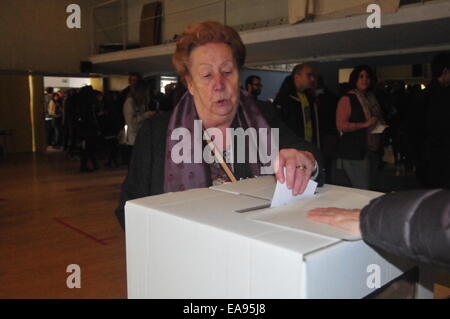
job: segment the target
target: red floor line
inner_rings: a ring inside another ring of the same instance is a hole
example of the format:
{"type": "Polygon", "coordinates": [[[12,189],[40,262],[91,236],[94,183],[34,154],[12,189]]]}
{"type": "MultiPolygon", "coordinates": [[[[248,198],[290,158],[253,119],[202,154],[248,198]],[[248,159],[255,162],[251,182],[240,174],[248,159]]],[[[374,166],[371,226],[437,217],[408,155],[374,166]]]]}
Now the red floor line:
{"type": "Polygon", "coordinates": [[[109,240],[117,238],[117,236],[112,236],[114,237],[103,238],[99,240],[103,241],[109,240]]]}
{"type": "Polygon", "coordinates": [[[109,245],[106,243],[102,240],[98,239],[95,237],[73,226],[65,222],[64,222],[58,218],[53,218],[55,221],[73,230],[78,233],[83,235],[88,238],[102,245],[109,245]]]}

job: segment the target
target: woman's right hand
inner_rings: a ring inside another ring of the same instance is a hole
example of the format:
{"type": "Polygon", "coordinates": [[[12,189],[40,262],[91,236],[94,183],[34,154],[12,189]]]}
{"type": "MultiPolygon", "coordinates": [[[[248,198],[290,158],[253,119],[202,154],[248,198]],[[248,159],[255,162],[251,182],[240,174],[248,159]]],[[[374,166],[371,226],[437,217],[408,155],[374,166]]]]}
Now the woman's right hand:
{"type": "Polygon", "coordinates": [[[368,128],[376,125],[378,121],[378,118],[373,116],[366,122],[365,123],[365,127],[368,128]]]}

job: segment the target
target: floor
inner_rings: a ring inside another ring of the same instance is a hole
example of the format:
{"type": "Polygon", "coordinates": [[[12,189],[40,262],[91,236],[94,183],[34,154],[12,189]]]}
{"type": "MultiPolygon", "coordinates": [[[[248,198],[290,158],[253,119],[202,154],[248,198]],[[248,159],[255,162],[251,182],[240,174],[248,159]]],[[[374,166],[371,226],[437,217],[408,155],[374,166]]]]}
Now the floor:
{"type": "Polygon", "coordinates": [[[79,163],[67,158],[65,154],[56,152],[44,155],[30,154],[10,155],[0,163],[0,298],[126,298],[126,281],[125,244],[124,234],[119,225],[113,212],[117,204],[120,185],[126,173],[126,169],[104,169],[91,173],[79,173],[79,163]],[[69,289],[66,283],[68,276],[72,274],[65,271],[70,264],[80,265],[81,274],[81,289],[69,289]]]}
{"type": "MultiPolygon", "coordinates": [[[[79,173],[79,162],[70,159],[62,152],[53,151],[45,154],[24,154],[10,155],[5,159],[0,159],[0,298],[126,298],[125,238],[113,212],[117,204],[120,186],[126,174],[126,168],[102,169],[91,173],[79,173]],[[80,289],[70,289],[67,285],[68,278],[71,274],[66,271],[68,266],[73,264],[80,265],[80,289]]],[[[378,188],[384,191],[415,188],[417,183],[412,175],[396,176],[393,168],[386,167],[380,174],[378,188]]],[[[436,297],[445,298],[450,296],[450,275],[441,273],[440,286],[436,285],[436,297]]]]}

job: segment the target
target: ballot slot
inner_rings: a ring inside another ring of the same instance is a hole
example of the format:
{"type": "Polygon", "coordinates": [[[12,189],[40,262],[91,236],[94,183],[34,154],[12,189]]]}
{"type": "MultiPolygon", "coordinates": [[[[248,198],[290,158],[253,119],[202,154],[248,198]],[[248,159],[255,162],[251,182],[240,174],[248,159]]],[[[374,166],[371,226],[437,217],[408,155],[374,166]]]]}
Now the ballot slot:
{"type": "Polygon", "coordinates": [[[269,203],[267,204],[265,204],[257,206],[246,208],[242,209],[234,210],[235,213],[246,213],[258,210],[261,210],[266,208],[270,208],[271,204],[269,203]]]}
{"type": "MultiPolygon", "coordinates": [[[[257,210],[268,208],[272,208],[285,205],[289,203],[312,197],[316,194],[317,184],[315,181],[309,180],[308,184],[305,190],[302,194],[297,195],[293,195],[292,190],[288,188],[286,183],[277,182],[271,199],[270,204],[262,205],[235,210],[236,213],[246,213],[257,210]]],[[[237,195],[253,197],[257,198],[262,199],[261,197],[242,193],[240,193],[237,195]]]]}
{"type": "Polygon", "coordinates": [[[211,185],[210,189],[217,191],[225,192],[237,195],[242,195],[249,196],[270,201],[272,200],[275,189],[276,183],[276,178],[272,175],[267,176],[262,176],[255,178],[251,178],[232,183],[225,183],[220,185],[212,186],[211,185]]]}

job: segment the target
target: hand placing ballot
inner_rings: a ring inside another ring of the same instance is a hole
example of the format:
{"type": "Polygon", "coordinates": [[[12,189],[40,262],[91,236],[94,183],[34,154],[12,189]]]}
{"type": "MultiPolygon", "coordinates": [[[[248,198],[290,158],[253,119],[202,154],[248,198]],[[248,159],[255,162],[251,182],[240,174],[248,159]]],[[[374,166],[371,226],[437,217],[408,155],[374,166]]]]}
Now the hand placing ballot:
{"type": "MultiPolygon", "coordinates": [[[[274,193],[271,204],[271,208],[280,206],[285,205],[290,203],[304,198],[308,198],[314,195],[317,187],[317,182],[312,180],[308,180],[306,188],[304,192],[298,195],[293,195],[292,190],[289,189],[286,182],[282,183],[277,180],[277,184],[274,193]]],[[[286,174],[286,171],[283,173],[286,174]]],[[[283,169],[286,170],[286,168],[283,169]]]]}

